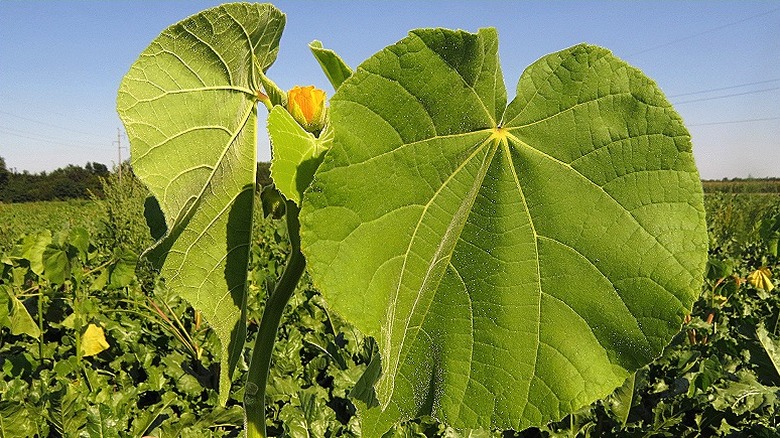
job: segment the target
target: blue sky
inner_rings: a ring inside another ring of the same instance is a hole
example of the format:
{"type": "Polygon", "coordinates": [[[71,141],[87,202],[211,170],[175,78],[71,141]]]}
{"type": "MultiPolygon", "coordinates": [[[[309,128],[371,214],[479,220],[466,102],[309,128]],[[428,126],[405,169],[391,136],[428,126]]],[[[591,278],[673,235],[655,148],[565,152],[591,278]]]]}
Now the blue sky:
{"type": "MultiPolygon", "coordinates": [[[[686,122],[693,137],[695,157],[703,178],[780,176],[780,1],[592,1],[511,1],[479,2],[278,1],[274,4],[287,14],[287,23],[278,60],[268,73],[283,88],[312,83],[333,92],[306,45],[315,38],[339,53],[353,67],[382,48],[404,37],[409,29],[421,27],[448,27],[475,31],[481,27],[495,26],[499,33],[502,66],[511,98],[519,75],[525,67],[543,55],[582,42],[602,45],[644,72],[658,83],[686,122]]],[[[0,153],[10,168],[37,172],[94,160],[110,166],[117,161],[116,137],[121,124],[115,112],[116,91],[121,79],[141,51],[167,26],[220,2],[204,1],[33,2],[0,0],[0,153]]],[[[266,137],[261,136],[258,159],[269,159],[266,137]]]]}

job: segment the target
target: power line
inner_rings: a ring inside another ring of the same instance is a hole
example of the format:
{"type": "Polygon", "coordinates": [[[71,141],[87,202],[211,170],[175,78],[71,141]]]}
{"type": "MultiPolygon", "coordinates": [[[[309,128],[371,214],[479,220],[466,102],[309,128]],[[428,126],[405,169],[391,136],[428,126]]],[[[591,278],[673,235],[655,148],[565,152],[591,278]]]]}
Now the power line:
{"type": "Polygon", "coordinates": [[[709,29],[684,37],[680,38],[645,49],[628,55],[629,57],[641,54],[691,39],[713,32],[729,27],[773,13],[780,10],[780,8],[776,8],[771,10],[761,13],[739,20],[722,25],[709,29]]]}
{"type": "Polygon", "coordinates": [[[104,136],[92,133],[76,130],[69,128],[64,127],[51,124],[37,120],[20,116],[10,113],[4,111],[0,111],[0,114],[4,114],[18,119],[24,120],[42,125],[51,127],[84,135],[95,136],[93,137],[104,138],[104,136]]]}
{"type": "Polygon", "coordinates": [[[51,144],[53,145],[86,150],[86,149],[93,150],[104,150],[96,147],[81,146],[73,144],[51,141],[19,134],[17,134],[3,130],[0,130],[0,133],[13,136],[27,139],[39,142],[51,144]]]}
{"type": "MultiPolygon", "coordinates": [[[[37,133],[21,130],[14,128],[6,126],[0,125],[0,130],[4,131],[6,134],[10,134],[34,140],[47,142],[62,143],[60,138],[43,135],[37,133]]],[[[93,146],[102,148],[103,145],[101,144],[90,142],[79,142],[80,145],[85,146],[93,146]]]]}
{"type": "MultiPolygon", "coordinates": [[[[59,112],[46,108],[45,113],[48,115],[55,115],[59,116],[66,117],[70,120],[87,124],[93,123],[89,121],[82,118],[78,118],[74,117],[72,113],[63,113],[59,112]]],[[[6,93],[0,92],[0,98],[4,101],[20,102],[27,103],[27,100],[18,98],[6,93]]],[[[95,135],[94,133],[89,135],[95,135]]]]}
{"type": "Polygon", "coordinates": [[[728,94],[719,96],[708,97],[688,100],[687,101],[673,102],[674,105],[678,105],[696,102],[714,100],[732,97],[759,93],[764,92],[774,91],[780,89],[780,87],[774,87],[765,89],[748,91],[744,92],[728,94]]]}
{"type": "Polygon", "coordinates": [[[761,81],[746,83],[723,87],[709,89],[697,91],[678,94],[672,95],[667,96],[667,98],[673,98],[686,96],[699,94],[703,94],[717,91],[721,91],[749,86],[776,82],[780,81],[780,77],[779,79],[773,79],[761,81]]]}
{"type": "Polygon", "coordinates": [[[780,117],[770,117],[768,118],[762,118],[748,119],[728,121],[712,122],[701,123],[691,124],[685,124],[689,127],[700,126],[709,126],[730,124],[734,124],[756,122],[771,121],[776,120],[780,120],[780,117]]]}

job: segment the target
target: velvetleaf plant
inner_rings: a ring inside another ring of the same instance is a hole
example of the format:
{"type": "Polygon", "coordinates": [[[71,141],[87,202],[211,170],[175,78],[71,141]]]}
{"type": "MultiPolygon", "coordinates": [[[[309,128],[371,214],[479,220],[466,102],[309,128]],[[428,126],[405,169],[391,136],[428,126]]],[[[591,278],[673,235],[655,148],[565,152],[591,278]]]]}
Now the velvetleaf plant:
{"type": "Polygon", "coordinates": [[[306,266],[331,308],[378,342],[379,352],[359,382],[359,412],[364,436],[379,437],[396,422],[429,415],[457,429],[521,429],[555,420],[612,392],[639,368],[656,357],[679,330],[701,288],[707,250],[702,191],[686,128],[654,82],[603,48],[582,44],[542,57],[520,76],[515,99],[508,103],[497,52],[498,37],[494,28],[471,32],[421,28],[363,62],[354,72],[339,57],[316,40],[309,46],[336,90],[326,114],[323,96],[306,87],[285,94],[264,74],[275,60],[286,17],[272,5],[241,3],[206,10],[166,29],[141,55],[120,84],[117,108],[129,135],[133,168],[157,199],[168,230],[145,255],[159,267],[169,287],[201,311],[222,342],[220,398],[224,402],[245,335],[246,275],[255,184],[257,102],[269,110],[268,127],[273,149],[272,178],[284,198],[292,251],[285,272],[267,301],[244,392],[248,437],[265,436],[264,391],[275,334],[285,305],[306,266]],[[305,95],[320,105],[303,108],[297,99],[305,95]]]}

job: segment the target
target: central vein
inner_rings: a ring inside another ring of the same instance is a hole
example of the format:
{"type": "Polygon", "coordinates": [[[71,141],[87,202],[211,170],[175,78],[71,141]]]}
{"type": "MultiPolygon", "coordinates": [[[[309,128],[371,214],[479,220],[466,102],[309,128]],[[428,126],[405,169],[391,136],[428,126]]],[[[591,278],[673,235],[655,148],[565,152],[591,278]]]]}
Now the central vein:
{"type": "Polygon", "coordinates": [[[494,140],[496,144],[506,143],[509,133],[508,129],[499,126],[491,130],[492,132],[490,140],[494,140]]]}

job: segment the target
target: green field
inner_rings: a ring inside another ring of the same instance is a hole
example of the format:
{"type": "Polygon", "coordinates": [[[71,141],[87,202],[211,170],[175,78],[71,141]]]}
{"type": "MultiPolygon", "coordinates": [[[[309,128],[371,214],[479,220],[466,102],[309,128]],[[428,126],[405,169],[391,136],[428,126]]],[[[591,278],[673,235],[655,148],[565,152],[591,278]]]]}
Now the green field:
{"type": "MultiPolygon", "coordinates": [[[[153,272],[143,263],[134,268],[138,253],[151,242],[142,214],[146,193],[136,182],[109,183],[106,200],[0,205],[0,307],[0,363],[0,437],[119,436],[239,437],[244,419],[240,405],[246,362],[240,363],[227,407],[217,406],[218,350],[215,334],[192,308],[169,293],[153,272]],[[88,350],[97,341],[86,334],[89,325],[103,329],[107,349],[88,350]],[[13,247],[23,234],[32,234],[51,229],[52,240],[26,240],[13,247]],[[44,263],[36,268],[35,253],[44,263]],[[113,432],[102,436],[108,423],[113,432]]],[[[391,437],[459,436],[530,437],[778,436],[780,428],[775,416],[780,404],[780,297],[745,280],[761,266],[776,274],[780,271],[778,256],[770,253],[760,227],[780,217],[780,193],[717,193],[705,195],[712,259],[702,294],[682,332],[656,361],[638,371],[633,388],[603,400],[546,427],[518,432],[460,432],[443,426],[429,418],[397,426],[391,437]]],[[[270,436],[361,436],[351,391],[375,352],[375,344],[331,312],[317,291],[305,279],[287,308],[275,349],[268,396],[268,421],[270,436]]],[[[250,356],[266,293],[281,273],[288,248],[284,224],[263,218],[258,210],[249,271],[249,339],[245,348],[245,359],[250,356]]]]}
{"type": "Polygon", "coordinates": [[[105,207],[102,201],[96,200],[73,200],[69,201],[34,202],[30,203],[8,204],[0,203],[0,252],[8,251],[20,235],[35,232],[41,230],[51,230],[55,232],[63,230],[69,230],[76,227],[83,227],[92,235],[97,234],[106,219],[105,207]]]}
{"type": "Polygon", "coordinates": [[[706,193],[741,193],[745,194],[766,193],[780,194],[780,178],[774,178],[770,179],[744,179],[722,180],[707,180],[703,181],[703,188],[706,193]]]}

